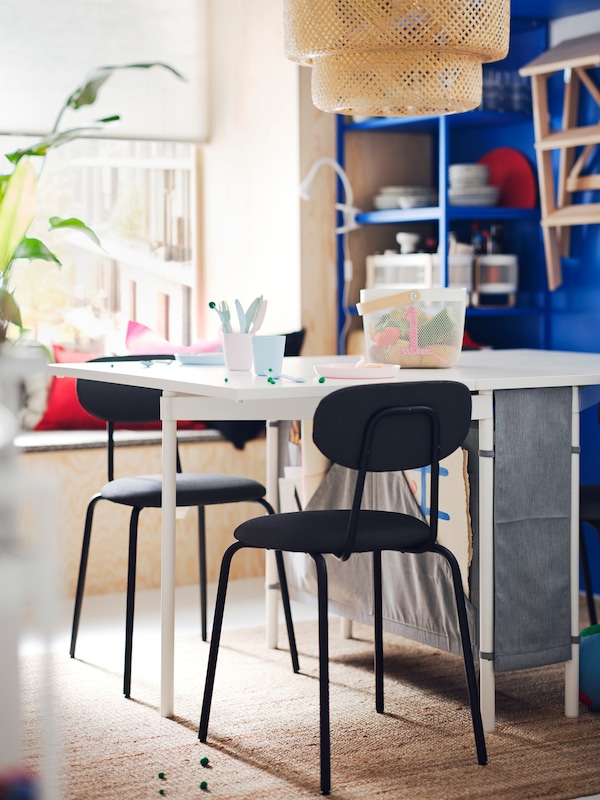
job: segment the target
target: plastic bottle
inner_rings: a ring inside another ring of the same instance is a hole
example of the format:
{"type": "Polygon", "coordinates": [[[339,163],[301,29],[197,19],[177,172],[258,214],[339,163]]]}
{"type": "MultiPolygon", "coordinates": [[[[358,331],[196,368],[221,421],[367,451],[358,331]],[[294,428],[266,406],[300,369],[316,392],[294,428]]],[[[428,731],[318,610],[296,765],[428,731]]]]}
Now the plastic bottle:
{"type": "Polygon", "coordinates": [[[487,254],[500,254],[504,252],[504,248],[503,231],[502,226],[498,224],[495,224],[490,226],[490,234],[487,243],[487,254]]]}
{"type": "Polygon", "coordinates": [[[476,222],[472,224],[471,239],[471,243],[473,247],[473,254],[476,256],[484,254],[484,238],[481,229],[480,224],[476,222]]]}

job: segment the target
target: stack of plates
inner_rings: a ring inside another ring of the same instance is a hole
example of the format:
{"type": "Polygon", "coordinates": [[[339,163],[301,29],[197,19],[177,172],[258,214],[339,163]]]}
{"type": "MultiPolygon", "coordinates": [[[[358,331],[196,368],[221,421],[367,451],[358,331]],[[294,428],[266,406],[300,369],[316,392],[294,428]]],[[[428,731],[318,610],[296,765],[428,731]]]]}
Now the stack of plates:
{"type": "Polygon", "coordinates": [[[449,167],[449,201],[451,205],[460,206],[495,206],[499,197],[499,187],[488,185],[489,170],[486,164],[454,164],[449,167]]]}
{"type": "Polygon", "coordinates": [[[377,209],[401,208],[405,209],[423,207],[433,206],[437,205],[438,199],[437,192],[429,186],[383,186],[374,199],[374,204],[377,209]]]}

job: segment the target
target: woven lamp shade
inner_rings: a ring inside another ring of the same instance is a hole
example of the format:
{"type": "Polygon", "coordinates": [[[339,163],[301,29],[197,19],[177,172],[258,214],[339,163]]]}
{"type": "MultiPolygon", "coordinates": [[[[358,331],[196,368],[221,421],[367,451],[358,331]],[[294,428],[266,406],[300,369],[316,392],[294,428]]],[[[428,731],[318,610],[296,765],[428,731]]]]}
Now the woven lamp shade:
{"type": "Polygon", "coordinates": [[[507,55],[509,42],[510,0],[284,0],[284,20],[285,54],[287,58],[312,68],[312,96],[315,106],[324,111],[342,114],[375,116],[434,115],[471,110],[480,104],[482,84],[482,63],[500,60],[507,55]]]}

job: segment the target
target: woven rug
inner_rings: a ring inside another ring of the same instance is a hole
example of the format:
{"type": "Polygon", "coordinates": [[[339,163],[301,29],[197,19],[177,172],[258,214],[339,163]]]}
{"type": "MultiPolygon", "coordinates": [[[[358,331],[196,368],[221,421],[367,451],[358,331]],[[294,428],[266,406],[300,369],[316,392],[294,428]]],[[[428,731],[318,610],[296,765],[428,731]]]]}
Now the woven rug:
{"type": "MultiPolygon", "coordinates": [[[[150,637],[134,643],[132,699],[122,698],[121,642],[80,653],[83,660],[70,660],[66,654],[24,656],[22,670],[25,761],[34,770],[40,766],[40,707],[50,704],[58,738],[53,758],[59,766],[60,800],[138,800],[158,795],[185,800],[206,796],[250,800],[291,800],[319,796],[317,647],[316,622],[297,624],[301,674],[293,675],[287,650],[267,650],[263,628],[223,632],[208,741],[201,745],[197,733],[208,645],[194,637],[176,638],[175,719],[159,718],[159,641],[150,637]]],[[[497,729],[486,736],[490,763],[484,767],[477,765],[461,658],[386,634],[385,714],[375,713],[372,667],[372,634],[369,628],[355,624],[351,641],[340,638],[338,620],[331,621],[332,798],[342,800],[389,798],[396,800],[460,800],[470,798],[560,800],[600,792],[600,715],[582,707],[579,719],[564,718],[563,666],[559,665],[497,675],[497,729]]],[[[279,642],[287,643],[282,629],[279,642]]]]}

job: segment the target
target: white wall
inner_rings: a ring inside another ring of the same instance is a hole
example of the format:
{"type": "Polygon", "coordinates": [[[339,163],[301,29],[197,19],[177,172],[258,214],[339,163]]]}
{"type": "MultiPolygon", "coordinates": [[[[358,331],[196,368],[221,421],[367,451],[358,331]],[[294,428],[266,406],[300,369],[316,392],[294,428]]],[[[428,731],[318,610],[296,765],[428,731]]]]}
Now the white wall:
{"type": "Polygon", "coordinates": [[[551,22],[550,27],[550,46],[553,47],[567,39],[580,37],[600,31],[600,10],[590,11],[585,13],[562,18],[551,22]]]}
{"type": "MultiPolygon", "coordinates": [[[[283,21],[281,0],[210,0],[210,72],[211,102],[209,143],[202,148],[202,201],[204,296],[201,300],[205,309],[208,301],[226,299],[232,304],[237,296],[246,307],[255,295],[264,294],[269,304],[263,332],[280,332],[300,328],[299,113],[298,68],[283,56],[283,21]]],[[[217,314],[208,311],[206,332],[213,336],[218,329],[217,314]]]]}
{"type": "Polygon", "coordinates": [[[116,73],[100,91],[98,101],[92,108],[66,114],[62,127],[79,125],[113,114],[121,114],[121,124],[110,129],[109,136],[121,138],[161,139],[197,142],[204,140],[206,131],[206,110],[204,99],[206,91],[205,30],[206,0],[27,0],[2,0],[2,45],[0,49],[0,129],[3,133],[44,135],[49,132],[62,105],[89,73],[101,66],[162,61],[172,66],[186,77],[185,83],[164,70],[127,70],[116,73]]]}

